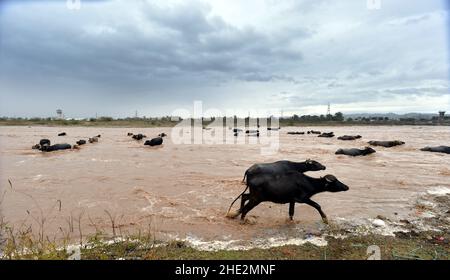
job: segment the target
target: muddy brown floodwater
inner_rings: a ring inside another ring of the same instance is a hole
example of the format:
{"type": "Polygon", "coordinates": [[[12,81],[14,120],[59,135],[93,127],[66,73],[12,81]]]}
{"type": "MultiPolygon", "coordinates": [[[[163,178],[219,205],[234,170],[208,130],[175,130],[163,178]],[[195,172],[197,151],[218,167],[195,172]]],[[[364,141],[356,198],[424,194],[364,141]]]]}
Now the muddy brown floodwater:
{"type": "Polygon", "coordinates": [[[295,238],[306,232],[314,232],[324,226],[317,211],[309,206],[297,204],[293,223],[288,222],[288,205],[262,203],[248,214],[253,223],[241,225],[238,220],[227,219],[225,215],[230,203],[245,187],[241,183],[245,170],[254,163],[285,159],[299,161],[314,159],[325,165],[328,170],[307,174],[316,177],[331,173],[350,187],[350,191],[338,193],[322,193],[314,197],[331,221],[373,218],[379,215],[390,217],[406,215],[410,210],[412,201],[417,194],[438,187],[450,187],[450,155],[418,151],[426,145],[450,145],[450,127],[394,126],[344,126],[340,127],[307,127],[283,128],[280,132],[280,148],[277,154],[263,157],[259,145],[176,145],[171,142],[171,128],[31,127],[0,127],[0,188],[5,195],[1,211],[8,222],[18,228],[31,225],[38,230],[41,217],[45,217],[44,228],[46,236],[55,236],[69,228],[72,220],[75,228],[73,235],[78,233],[78,218],[84,235],[99,230],[111,232],[111,223],[107,211],[112,216],[120,233],[150,230],[159,238],[187,238],[202,240],[242,240],[250,242],[257,240],[272,240],[279,237],[295,238]],[[377,153],[364,157],[350,157],[333,154],[339,148],[364,147],[369,140],[397,140],[406,141],[405,145],[391,148],[375,147],[377,153]],[[42,138],[49,138],[54,143],[66,143],[74,144],[76,140],[97,135],[102,135],[98,143],[84,145],[80,150],[70,150],[45,153],[30,148],[42,138]],[[314,135],[286,135],[287,130],[306,131],[310,129],[335,132],[336,136],[347,134],[360,134],[363,138],[355,141],[341,141],[334,138],[319,138],[314,135]],[[151,148],[126,136],[127,132],[140,132],[152,137],[164,131],[169,134],[162,147],[151,148]],[[56,135],[61,131],[68,132],[64,138],[56,135]],[[14,186],[9,187],[8,178],[14,186]]]}

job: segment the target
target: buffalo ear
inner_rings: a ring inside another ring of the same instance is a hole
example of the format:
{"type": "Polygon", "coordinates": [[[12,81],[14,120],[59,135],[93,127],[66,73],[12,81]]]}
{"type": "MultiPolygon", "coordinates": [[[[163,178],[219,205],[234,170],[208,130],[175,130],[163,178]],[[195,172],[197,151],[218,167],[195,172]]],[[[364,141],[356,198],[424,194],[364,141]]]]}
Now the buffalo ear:
{"type": "Polygon", "coordinates": [[[330,183],[334,182],[335,180],[334,181],[335,178],[331,176],[326,175],[325,177],[324,177],[327,182],[330,183]]]}

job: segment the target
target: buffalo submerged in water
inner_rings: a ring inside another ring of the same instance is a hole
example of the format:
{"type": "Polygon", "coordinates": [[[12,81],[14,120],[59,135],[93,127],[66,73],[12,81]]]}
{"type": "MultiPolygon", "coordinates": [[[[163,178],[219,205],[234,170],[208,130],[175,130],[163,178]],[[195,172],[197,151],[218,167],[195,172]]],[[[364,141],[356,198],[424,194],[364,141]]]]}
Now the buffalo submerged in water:
{"type": "Polygon", "coordinates": [[[396,146],[403,145],[405,144],[405,142],[396,140],[392,141],[369,141],[368,143],[373,146],[380,146],[388,148],[396,146]]]}
{"type": "Polygon", "coordinates": [[[49,152],[53,151],[62,150],[70,149],[73,147],[69,144],[63,143],[65,144],[63,144],[45,145],[41,147],[41,151],[45,152],[49,152]]]}
{"type": "Polygon", "coordinates": [[[375,150],[369,147],[365,147],[364,149],[350,148],[352,149],[339,149],[334,153],[338,155],[341,154],[351,156],[365,156],[376,152],[375,150]]]}
{"type": "Polygon", "coordinates": [[[335,136],[333,132],[328,132],[330,133],[323,133],[317,136],[320,137],[331,138],[335,136]]]}
{"type": "Polygon", "coordinates": [[[424,151],[432,152],[443,153],[450,154],[450,146],[439,146],[435,147],[425,147],[419,150],[424,151]]]}
{"type": "Polygon", "coordinates": [[[158,138],[154,138],[150,140],[148,140],[143,144],[145,145],[154,146],[158,146],[163,144],[163,138],[161,137],[156,137],[158,138]]]}
{"type": "Polygon", "coordinates": [[[338,140],[349,141],[359,139],[363,137],[359,135],[352,136],[354,135],[344,135],[342,136],[341,136],[337,138],[338,140]]]}
{"type": "Polygon", "coordinates": [[[147,137],[147,136],[140,133],[138,134],[133,134],[132,137],[133,139],[138,140],[142,140],[142,139],[147,137]]]}

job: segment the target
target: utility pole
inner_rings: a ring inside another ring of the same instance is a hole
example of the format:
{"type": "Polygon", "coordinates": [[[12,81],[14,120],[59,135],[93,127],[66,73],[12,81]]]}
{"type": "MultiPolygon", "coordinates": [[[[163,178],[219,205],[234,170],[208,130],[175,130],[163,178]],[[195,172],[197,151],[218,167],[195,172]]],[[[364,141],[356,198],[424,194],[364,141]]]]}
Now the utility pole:
{"type": "Polygon", "coordinates": [[[327,116],[330,115],[331,115],[330,103],[328,103],[327,112],[327,116]]]}

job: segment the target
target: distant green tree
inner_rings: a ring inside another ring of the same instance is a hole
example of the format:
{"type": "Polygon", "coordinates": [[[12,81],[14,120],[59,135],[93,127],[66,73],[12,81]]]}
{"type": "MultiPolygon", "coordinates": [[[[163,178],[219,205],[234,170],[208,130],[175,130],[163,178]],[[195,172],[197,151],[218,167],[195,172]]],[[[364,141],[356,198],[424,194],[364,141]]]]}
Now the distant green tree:
{"type": "Polygon", "coordinates": [[[102,121],[109,121],[107,122],[114,120],[112,119],[114,118],[110,117],[102,116],[104,117],[100,117],[99,120],[102,121]]]}
{"type": "Polygon", "coordinates": [[[337,114],[336,112],[333,118],[333,120],[338,121],[343,121],[344,119],[344,117],[342,113],[341,112],[337,112],[337,114]]]}

